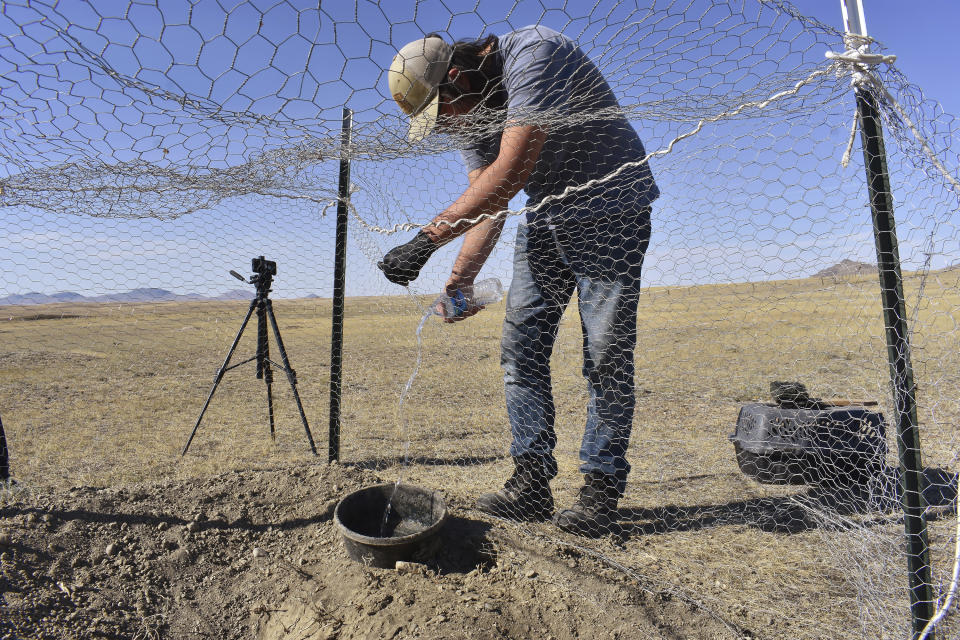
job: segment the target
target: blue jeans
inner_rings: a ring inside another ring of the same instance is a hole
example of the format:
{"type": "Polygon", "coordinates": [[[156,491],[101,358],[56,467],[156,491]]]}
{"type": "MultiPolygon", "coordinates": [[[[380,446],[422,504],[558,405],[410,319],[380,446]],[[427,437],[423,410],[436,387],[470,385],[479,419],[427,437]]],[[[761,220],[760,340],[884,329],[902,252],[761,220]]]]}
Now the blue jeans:
{"type": "Polygon", "coordinates": [[[585,430],[580,451],[580,472],[598,471],[615,477],[622,494],[630,468],[626,458],[635,405],[634,355],[641,266],[650,238],[650,207],[640,207],[612,212],[606,211],[599,215],[580,210],[565,211],[557,215],[535,217],[519,227],[515,249],[513,279],[509,290],[501,347],[501,362],[504,372],[506,403],[512,434],[511,455],[542,458],[550,478],[556,475],[556,462],[553,453],[556,442],[554,405],[549,364],[561,317],[576,289],[583,336],[583,372],[589,395],[585,430]]]}

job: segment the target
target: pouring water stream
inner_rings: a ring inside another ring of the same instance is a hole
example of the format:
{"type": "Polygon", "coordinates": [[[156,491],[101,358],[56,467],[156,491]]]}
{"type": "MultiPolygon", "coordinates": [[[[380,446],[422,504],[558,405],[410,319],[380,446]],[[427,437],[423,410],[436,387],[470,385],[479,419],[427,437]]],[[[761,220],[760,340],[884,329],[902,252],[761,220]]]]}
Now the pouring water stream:
{"type": "MultiPolygon", "coordinates": [[[[398,405],[398,422],[404,453],[403,465],[387,503],[381,523],[379,537],[384,537],[392,510],[392,503],[409,462],[410,442],[407,438],[406,421],[403,415],[403,407],[407,396],[418,374],[422,363],[423,345],[422,331],[426,323],[433,314],[442,317],[458,316],[472,305],[480,307],[499,301],[503,296],[503,289],[499,279],[491,278],[475,284],[472,297],[468,300],[458,290],[453,298],[443,294],[431,303],[424,313],[416,329],[417,351],[415,367],[401,393],[398,405]]],[[[408,293],[413,297],[413,293],[407,288],[408,293]]]]}
{"type": "Polygon", "coordinates": [[[401,483],[404,471],[409,463],[409,457],[410,441],[406,439],[406,422],[403,416],[403,407],[407,396],[419,371],[422,361],[422,330],[429,318],[437,312],[431,307],[424,314],[420,321],[416,330],[417,344],[417,353],[415,367],[401,393],[398,405],[398,423],[403,441],[404,459],[400,474],[395,483],[383,515],[380,528],[380,537],[384,537],[386,528],[392,509],[392,502],[401,483]]]}

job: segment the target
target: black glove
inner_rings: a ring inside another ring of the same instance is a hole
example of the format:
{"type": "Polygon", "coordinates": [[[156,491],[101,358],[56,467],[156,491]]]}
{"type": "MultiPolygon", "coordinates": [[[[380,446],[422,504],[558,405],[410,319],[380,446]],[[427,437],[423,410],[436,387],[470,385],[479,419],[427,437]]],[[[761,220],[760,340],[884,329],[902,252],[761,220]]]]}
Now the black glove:
{"type": "Polygon", "coordinates": [[[417,278],[421,269],[438,247],[424,232],[420,231],[411,241],[391,249],[377,265],[383,272],[388,280],[393,283],[405,286],[417,278]]]}

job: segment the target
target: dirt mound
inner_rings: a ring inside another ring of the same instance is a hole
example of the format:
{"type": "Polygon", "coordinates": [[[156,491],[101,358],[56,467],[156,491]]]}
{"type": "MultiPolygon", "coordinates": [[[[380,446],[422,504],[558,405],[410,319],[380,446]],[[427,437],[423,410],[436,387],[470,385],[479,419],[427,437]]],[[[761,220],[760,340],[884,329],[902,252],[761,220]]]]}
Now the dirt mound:
{"type": "Polygon", "coordinates": [[[259,638],[263,639],[378,638],[723,638],[747,635],[683,600],[639,583],[578,550],[498,522],[483,521],[451,502],[451,518],[442,534],[441,551],[428,564],[405,571],[371,569],[349,560],[331,518],[337,500],[354,489],[382,481],[374,471],[316,464],[230,473],[206,479],[99,489],[84,486],[45,494],[19,489],[0,495],[0,638],[259,638]]]}

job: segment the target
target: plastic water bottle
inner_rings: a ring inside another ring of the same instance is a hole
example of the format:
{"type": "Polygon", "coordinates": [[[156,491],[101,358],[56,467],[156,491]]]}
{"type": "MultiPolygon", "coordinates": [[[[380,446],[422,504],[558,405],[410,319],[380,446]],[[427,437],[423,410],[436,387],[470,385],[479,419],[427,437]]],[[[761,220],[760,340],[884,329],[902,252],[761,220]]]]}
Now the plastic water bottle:
{"type": "Polygon", "coordinates": [[[472,296],[468,298],[458,289],[452,297],[442,293],[434,302],[432,306],[436,314],[446,318],[459,317],[472,307],[488,305],[498,302],[503,298],[504,292],[501,282],[496,278],[490,278],[474,283],[472,296]],[[438,312],[442,309],[442,313],[438,312]]]}

